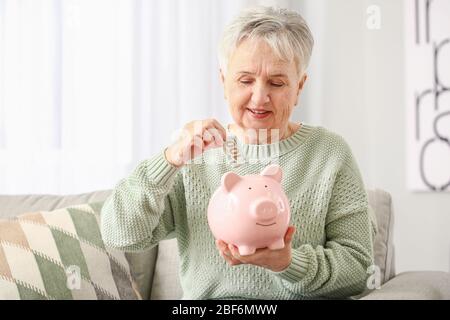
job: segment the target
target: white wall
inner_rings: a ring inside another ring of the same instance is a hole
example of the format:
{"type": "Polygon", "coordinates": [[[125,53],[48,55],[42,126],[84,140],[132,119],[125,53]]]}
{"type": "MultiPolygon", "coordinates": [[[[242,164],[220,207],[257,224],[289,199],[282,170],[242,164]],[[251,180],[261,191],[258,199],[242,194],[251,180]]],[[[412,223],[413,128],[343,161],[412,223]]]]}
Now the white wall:
{"type": "Polygon", "coordinates": [[[450,270],[450,194],[414,193],[407,190],[406,179],[406,163],[404,73],[404,12],[402,0],[350,0],[316,1],[306,0],[302,11],[316,34],[317,45],[310,71],[310,80],[301,107],[301,111],[295,116],[322,125],[344,136],[351,146],[364,177],[367,187],[387,190],[393,197],[395,216],[394,240],[396,248],[396,262],[397,272],[412,270],[450,270]],[[381,10],[381,30],[369,30],[366,26],[366,10],[369,5],[378,5],[381,10]]]}

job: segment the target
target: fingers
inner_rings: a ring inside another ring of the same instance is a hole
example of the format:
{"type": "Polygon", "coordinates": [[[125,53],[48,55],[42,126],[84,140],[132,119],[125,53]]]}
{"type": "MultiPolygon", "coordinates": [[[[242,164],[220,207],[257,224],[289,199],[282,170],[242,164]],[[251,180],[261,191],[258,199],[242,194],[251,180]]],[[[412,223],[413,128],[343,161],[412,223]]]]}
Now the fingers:
{"type": "Polygon", "coordinates": [[[218,129],[214,128],[208,130],[208,134],[209,132],[212,136],[216,145],[220,147],[223,146],[224,142],[226,139],[223,138],[221,133],[220,133],[218,129]]]}
{"type": "Polygon", "coordinates": [[[215,147],[215,141],[214,137],[210,132],[209,130],[205,130],[203,133],[202,140],[202,151],[205,151],[210,149],[213,147],[215,147]]]}
{"type": "Polygon", "coordinates": [[[226,131],[220,123],[215,119],[208,119],[206,120],[194,121],[188,125],[189,130],[187,134],[191,136],[192,141],[196,140],[200,140],[201,144],[202,152],[214,147],[221,147],[226,139],[226,131]]]}
{"type": "Polygon", "coordinates": [[[238,265],[242,264],[242,262],[235,258],[229,255],[227,255],[223,252],[220,252],[221,255],[228,264],[232,266],[238,265]]]}
{"type": "Polygon", "coordinates": [[[226,131],[224,127],[215,119],[210,119],[205,121],[204,128],[203,137],[208,147],[221,147],[226,139],[226,131]]]}
{"type": "Polygon", "coordinates": [[[217,248],[221,251],[226,251],[227,249],[227,245],[224,241],[220,240],[216,240],[216,244],[217,248]]]}
{"type": "Polygon", "coordinates": [[[220,254],[225,260],[226,262],[232,266],[242,264],[242,261],[241,261],[234,256],[229,249],[229,245],[221,240],[216,240],[216,245],[219,250],[220,254]]]}
{"type": "Polygon", "coordinates": [[[183,129],[176,142],[167,148],[167,152],[165,152],[166,159],[172,164],[179,167],[198,157],[206,150],[217,147],[222,147],[226,138],[226,129],[215,119],[208,119],[206,120],[202,120],[192,121],[186,124],[183,129]]]}
{"type": "Polygon", "coordinates": [[[203,133],[203,140],[206,144],[207,143],[214,141],[214,137],[212,133],[212,130],[214,129],[206,129],[203,133]]]}
{"type": "Polygon", "coordinates": [[[239,251],[236,246],[232,245],[233,244],[228,244],[228,249],[232,256],[236,259],[242,262],[245,262],[245,257],[242,257],[239,252],[239,251]]]}
{"type": "Polygon", "coordinates": [[[206,150],[217,147],[222,147],[224,143],[224,141],[221,136],[219,132],[216,128],[210,128],[203,132],[203,139],[205,150],[206,150]]]}
{"type": "Polygon", "coordinates": [[[286,232],[284,239],[285,245],[291,245],[292,240],[296,230],[295,226],[289,226],[286,232]]]}
{"type": "Polygon", "coordinates": [[[216,119],[212,119],[212,123],[213,127],[217,130],[217,132],[223,141],[227,140],[226,139],[226,130],[216,119]]]}

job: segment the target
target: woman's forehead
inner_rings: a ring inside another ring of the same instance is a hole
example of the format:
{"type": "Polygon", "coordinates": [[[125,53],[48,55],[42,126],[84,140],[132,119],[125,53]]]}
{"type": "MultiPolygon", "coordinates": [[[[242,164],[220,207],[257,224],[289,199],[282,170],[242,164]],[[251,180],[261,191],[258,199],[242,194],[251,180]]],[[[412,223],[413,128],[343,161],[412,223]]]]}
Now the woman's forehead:
{"type": "Polygon", "coordinates": [[[273,77],[289,77],[290,73],[292,69],[292,64],[285,61],[274,61],[269,59],[257,60],[236,59],[235,62],[230,64],[231,69],[234,74],[243,75],[257,75],[263,73],[268,76],[273,77]]]}

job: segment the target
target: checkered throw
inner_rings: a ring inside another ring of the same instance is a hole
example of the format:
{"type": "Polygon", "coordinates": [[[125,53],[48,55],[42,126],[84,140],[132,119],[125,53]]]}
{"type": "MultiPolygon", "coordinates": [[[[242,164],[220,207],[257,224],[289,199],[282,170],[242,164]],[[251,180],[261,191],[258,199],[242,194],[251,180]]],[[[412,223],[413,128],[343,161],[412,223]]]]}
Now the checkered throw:
{"type": "Polygon", "coordinates": [[[0,299],[140,299],[130,273],[130,267],[124,253],[105,247],[100,234],[100,211],[103,203],[95,203],[68,207],[52,211],[46,211],[24,214],[13,219],[0,220],[0,299]]]}

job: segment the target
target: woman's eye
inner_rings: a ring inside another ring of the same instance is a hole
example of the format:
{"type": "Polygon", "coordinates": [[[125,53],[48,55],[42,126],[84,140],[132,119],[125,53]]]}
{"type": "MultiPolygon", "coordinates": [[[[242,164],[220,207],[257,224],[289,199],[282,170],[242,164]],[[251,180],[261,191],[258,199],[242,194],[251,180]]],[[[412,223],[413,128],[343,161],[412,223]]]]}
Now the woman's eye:
{"type": "Polygon", "coordinates": [[[240,80],[240,83],[245,84],[250,84],[251,82],[251,80],[240,80]]]}
{"type": "Polygon", "coordinates": [[[271,83],[272,86],[277,87],[281,87],[285,84],[281,83],[271,83]]]}

